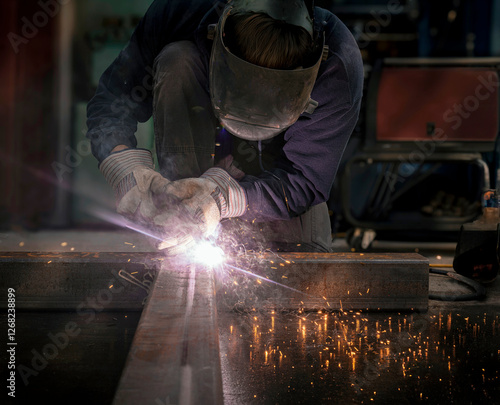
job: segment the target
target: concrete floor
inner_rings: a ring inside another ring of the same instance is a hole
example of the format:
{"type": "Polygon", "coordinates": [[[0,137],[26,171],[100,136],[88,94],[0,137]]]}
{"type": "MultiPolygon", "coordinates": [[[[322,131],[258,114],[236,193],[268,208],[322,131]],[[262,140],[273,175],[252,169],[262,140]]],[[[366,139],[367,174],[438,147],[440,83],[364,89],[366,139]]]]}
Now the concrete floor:
{"type": "MultiPolygon", "coordinates": [[[[331,403],[335,404],[386,403],[408,404],[419,403],[495,404],[500,402],[500,281],[496,281],[487,286],[487,297],[480,301],[458,301],[452,302],[429,300],[429,311],[424,314],[400,313],[354,313],[328,314],[314,313],[303,316],[291,314],[221,314],[219,323],[225,404],[308,404],[331,403]]],[[[132,232],[87,231],[74,230],[30,233],[9,232],[0,234],[0,251],[103,252],[146,252],[155,250],[142,236],[132,232]]],[[[416,252],[428,258],[432,265],[450,265],[453,259],[455,243],[374,241],[373,252],[416,252]]],[[[430,275],[430,293],[444,294],[469,293],[469,288],[444,276],[430,275]]],[[[338,238],[334,244],[335,251],[344,252],[350,250],[344,239],[338,238]]],[[[50,381],[46,381],[44,391],[52,403],[58,403],[50,389],[50,381]]],[[[122,356],[116,364],[124,361],[122,356]]],[[[92,327],[87,334],[92,335],[92,327]]]]}

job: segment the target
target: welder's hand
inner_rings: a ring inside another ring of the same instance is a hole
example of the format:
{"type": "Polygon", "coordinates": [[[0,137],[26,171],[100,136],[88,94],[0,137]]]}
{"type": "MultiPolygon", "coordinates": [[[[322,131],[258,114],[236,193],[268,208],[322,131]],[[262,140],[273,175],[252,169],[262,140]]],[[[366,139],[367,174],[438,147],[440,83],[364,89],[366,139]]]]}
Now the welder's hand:
{"type": "Polygon", "coordinates": [[[167,193],[173,195],[181,201],[179,209],[167,211],[164,216],[160,216],[158,220],[163,223],[170,224],[169,227],[184,235],[191,235],[196,238],[209,236],[214,232],[221,218],[239,217],[245,213],[247,204],[245,191],[238,182],[224,170],[220,168],[213,167],[208,170],[199,178],[190,178],[176,181],[169,184],[167,188],[167,193]]]}
{"type": "Polygon", "coordinates": [[[133,222],[148,226],[154,225],[158,227],[163,225],[158,219],[158,215],[165,211],[166,207],[173,205],[177,200],[166,192],[166,188],[171,182],[155,171],[151,152],[143,149],[128,149],[113,153],[100,164],[99,168],[108,182],[114,190],[117,203],[117,212],[133,222]]]}

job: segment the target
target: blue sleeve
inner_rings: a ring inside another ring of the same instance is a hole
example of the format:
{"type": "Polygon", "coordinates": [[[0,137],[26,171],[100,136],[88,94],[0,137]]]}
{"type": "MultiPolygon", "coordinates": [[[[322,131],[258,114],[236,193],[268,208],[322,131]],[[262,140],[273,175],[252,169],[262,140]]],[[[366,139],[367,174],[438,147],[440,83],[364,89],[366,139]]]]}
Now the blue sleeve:
{"type": "Polygon", "coordinates": [[[212,8],[217,1],[205,0],[155,0],[137,26],[129,42],[116,59],[102,75],[95,94],[87,108],[87,121],[88,131],[87,136],[91,142],[93,155],[100,161],[107,157],[112,149],[119,144],[134,147],[138,144],[135,137],[138,122],[145,122],[151,117],[152,111],[153,69],[154,60],[166,44],[176,41],[193,38],[195,32],[204,15],[212,8]]]}
{"type": "Polygon", "coordinates": [[[240,183],[247,193],[248,208],[242,219],[260,221],[286,219],[302,214],[310,207],[328,200],[331,189],[345,148],[358,119],[362,94],[363,80],[363,66],[359,48],[348,29],[333,15],[319,13],[326,34],[326,42],[329,46],[330,52],[327,61],[322,63],[311,97],[320,104],[312,115],[305,113],[286,132],[282,156],[270,173],[264,173],[258,177],[245,177],[240,183]]]}

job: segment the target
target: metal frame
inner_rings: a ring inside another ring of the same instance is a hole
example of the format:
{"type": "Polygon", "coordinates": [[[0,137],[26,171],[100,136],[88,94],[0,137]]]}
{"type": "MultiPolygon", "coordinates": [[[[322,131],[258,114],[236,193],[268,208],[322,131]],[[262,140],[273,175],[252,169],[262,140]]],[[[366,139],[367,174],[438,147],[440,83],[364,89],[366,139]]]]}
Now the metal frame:
{"type": "MultiPolygon", "coordinates": [[[[469,58],[387,58],[378,61],[372,73],[368,84],[366,106],[366,133],[361,153],[352,157],[347,163],[340,179],[342,194],[342,206],[344,215],[348,223],[353,227],[383,231],[407,230],[458,231],[460,225],[473,219],[474,216],[456,219],[450,218],[437,220],[432,218],[412,223],[406,222],[397,224],[371,219],[360,219],[353,216],[350,209],[351,177],[351,172],[353,165],[362,161],[386,163],[389,170],[398,170],[401,156],[408,158],[418,150],[414,142],[408,141],[377,141],[376,130],[377,96],[380,76],[384,66],[412,66],[416,67],[439,66],[464,67],[462,66],[487,67],[500,71],[500,57],[469,58]]],[[[498,137],[496,142],[444,142],[434,144],[435,149],[419,163],[434,163],[467,162],[479,166],[483,171],[483,180],[486,188],[491,187],[489,168],[482,158],[481,153],[495,150],[498,137]]],[[[398,196],[430,175],[431,170],[412,179],[395,195],[390,192],[390,184],[385,184],[379,179],[380,195],[376,197],[387,202],[394,201],[398,196]]]]}
{"type": "MultiPolygon", "coordinates": [[[[351,172],[352,168],[356,163],[363,162],[371,163],[378,162],[392,163],[394,166],[392,170],[398,170],[399,164],[394,162],[399,162],[400,153],[381,152],[362,154],[354,157],[347,162],[341,181],[343,214],[349,223],[355,227],[385,231],[406,230],[458,231],[462,223],[472,220],[475,216],[463,218],[450,218],[439,220],[432,218],[414,223],[407,222],[403,224],[372,220],[362,220],[354,217],[351,212],[350,207],[351,197],[351,172]]],[[[483,181],[486,188],[491,181],[488,167],[479,153],[436,153],[426,158],[421,164],[430,163],[438,163],[462,162],[476,165],[483,170],[483,181]]],[[[396,193],[391,190],[395,184],[389,184],[385,175],[380,177],[377,185],[375,188],[375,193],[381,193],[387,204],[393,201],[409,189],[419,183],[432,174],[432,170],[427,172],[421,173],[413,179],[409,180],[408,184],[396,193]]]]}

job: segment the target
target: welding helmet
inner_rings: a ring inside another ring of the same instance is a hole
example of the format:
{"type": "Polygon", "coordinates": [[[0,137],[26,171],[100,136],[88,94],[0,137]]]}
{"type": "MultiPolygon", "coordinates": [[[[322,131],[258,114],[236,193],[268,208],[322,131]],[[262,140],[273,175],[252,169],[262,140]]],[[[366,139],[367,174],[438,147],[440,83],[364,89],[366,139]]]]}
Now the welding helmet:
{"type": "Polygon", "coordinates": [[[324,36],[313,32],[313,8],[312,1],[280,0],[232,0],[226,6],[215,29],[213,46],[210,61],[210,91],[212,104],[216,115],[223,126],[231,133],[240,138],[253,141],[270,139],[282,132],[293,124],[303,112],[312,113],[317,105],[310,97],[324,52],[324,36]],[[232,53],[225,42],[224,33],[227,18],[232,14],[241,12],[265,13],[274,19],[304,28],[310,34],[312,42],[312,53],[308,65],[292,70],[266,68],[247,62],[232,53]]]}

